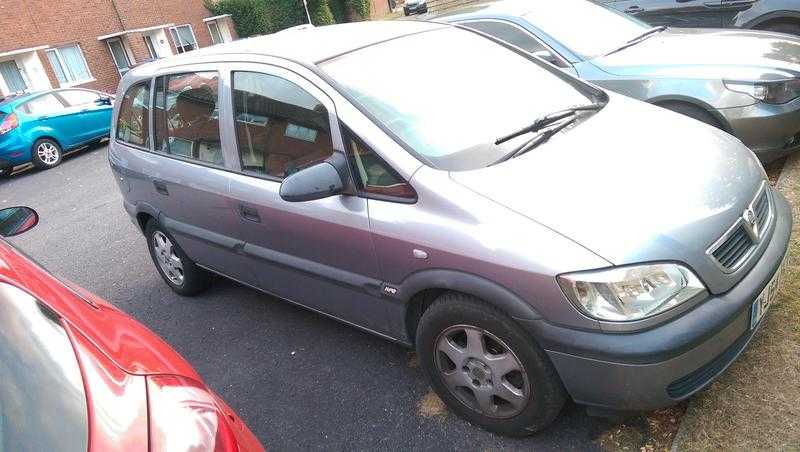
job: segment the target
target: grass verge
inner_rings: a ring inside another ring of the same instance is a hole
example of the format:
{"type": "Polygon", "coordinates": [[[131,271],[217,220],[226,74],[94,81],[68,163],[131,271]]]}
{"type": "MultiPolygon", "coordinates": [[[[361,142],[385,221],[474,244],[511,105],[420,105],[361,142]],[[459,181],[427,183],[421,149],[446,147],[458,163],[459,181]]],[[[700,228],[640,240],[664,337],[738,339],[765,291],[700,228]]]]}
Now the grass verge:
{"type": "Polygon", "coordinates": [[[684,421],[683,430],[674,447],[679,451],[709,450],[795,450],[800,448],[800,329],[797,324],[800,319],[800,240],[800,156],[788,160],[777,186],[792,205],[794,218],[793,231],[785,273],[779,295],[764,320],[765,324],[739,359],[711,386],[691,400],[684,421]]]}

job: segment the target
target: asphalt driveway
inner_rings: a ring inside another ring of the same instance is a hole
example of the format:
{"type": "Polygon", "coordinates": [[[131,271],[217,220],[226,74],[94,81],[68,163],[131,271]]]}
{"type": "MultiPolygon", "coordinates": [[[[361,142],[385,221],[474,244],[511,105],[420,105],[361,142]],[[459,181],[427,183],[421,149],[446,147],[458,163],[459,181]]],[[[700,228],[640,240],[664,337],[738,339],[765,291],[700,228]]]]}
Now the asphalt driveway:
{"type": "Polygon", "coordinates": [[[183,298],[172,293],[159,277],[150,260],[143,237],[128,218],[106,161],[106,147],[98,147],[69,156],[60,167],[47,171],[26,170],[0,182],[0,207],[27,205],[37,209],[42,219],[35,230],[8,240],[35,258],[52,272],[73,281],[116,304],[155,331],[191,362],[211,387],[233,407],[270,450],[313,449],[429,449],[434,450],[538,449],[597,449],[596,439],[612,426],[608,422],[587,417],[580,408],[569,405],[553,428],[535,437],[518,440],[495,436],[472,426],[449,413],[422,415],[419,404],[431,390],[409,350],[229,281],[219,280],[210,291],[198,298],[183,298]]]}

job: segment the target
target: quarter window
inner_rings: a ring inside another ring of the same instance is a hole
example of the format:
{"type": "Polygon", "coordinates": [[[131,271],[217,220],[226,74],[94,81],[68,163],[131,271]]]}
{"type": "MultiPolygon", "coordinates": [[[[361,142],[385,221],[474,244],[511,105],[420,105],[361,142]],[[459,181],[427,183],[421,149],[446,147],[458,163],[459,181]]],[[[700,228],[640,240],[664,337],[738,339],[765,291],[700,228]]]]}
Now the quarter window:
{"type": "Polygon", "coordinates": [[[416,200],[416,194],[413,188],[386,163],[383,159],[361,140],[355,137],[351,132],[347,131],[346,135],[349,148],[348,159],[359,189],[364,193],[407,200],[416,200]]]}
{"type": "Polygon", "coordinates": [[[47,50],[48,59],[55,73],[60,85],[73,84],[91,80],[92,77],[85,60],[82,51],[78,45],[70,45],[54,49],[47,50]]]}
{"type": "Polygon", "coordinates": [[[527,32],[514,25],[498,21],[476,21],[463,23],[464,26],[483,32],[489,35],[527,51],[545,60],[554,65],[561,67],[565,67],[564,63],[548,48],[527,32]]]}
{"type": "Polygon", "coordinates": [[[47,115],[57,113],[63,110],[64,106],[62,102],[52,94],[44,94],[46,95],[39,96],[23,104],[22,109],[25,112],[32,115],[47,115]]]}
{"type": "Polygon", "coordinates": [[[150,143],[149,138],[149,116],[150,94],[150,82],[144,82],[134,85],[128,89],[122,99],[116,129],[116,138],[121,141],[142,147],[149,148],[150,143]]]}
{"type": "Polygon", "coordinates": [[[217,72],[195,72],[166,76],[157,78],[154,118],[156,151],[216,165],[224,165],[219,129],[218,88],[219,78],[217,72]]]}
{"type": "Polygon", "coordinates": [[[248,72],[235,72],[233,78],[234,115],[239,154],[243,170],[278,178],[283,178],[301,169],[322,161],[331,156],[333,152],[328,111],[317,99],[294,83],[272,75],[248,72]]]}
{"type": "Polygon", "coordinates": [[[192,29],[190,25],[179,26],[170,28],[170,31],[178,53],[183,53],[197,49],[197,43],[192,29]]]}

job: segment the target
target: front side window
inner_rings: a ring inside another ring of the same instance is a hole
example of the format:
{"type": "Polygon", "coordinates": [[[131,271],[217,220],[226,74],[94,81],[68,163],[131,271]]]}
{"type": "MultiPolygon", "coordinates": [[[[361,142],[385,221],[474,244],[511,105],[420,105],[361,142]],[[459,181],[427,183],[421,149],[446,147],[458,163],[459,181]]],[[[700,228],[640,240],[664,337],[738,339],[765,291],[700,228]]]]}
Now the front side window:
{"type": "Polygon", "coordinates": [[[475,21],[463,23],[464,26],[480,31],[503,41],[511,44],[544,59],[552,64],[561,67],[565,67],[565,65],[559,58],[554,55],[552,51],[527,32],[514,25],[494,20],[488,20],[484,21],[475,21]]]}
{"type": "Polygon", "coordinates": [[[190,25],[183,25],[181,26],[169,28],[178,53],[183,53],[197,49],[197,43],[192,29],[190,25]]]}
{"type": "Polygon", "coordinates": [[[92,78],[80,47],[76,44],[53,49],[47,50],[48,59],[55,73],[60,85],[74,84],[91,80],[92,78]]]}
{"type": "Polygon", "coordinates": [[[158,77],[156,81],[155,113],[154,118],[156,151],[216,165],[224,165],[219,129],[218,92],[219,78],[217,72],[192,72],[158,77]]]}
{"type": "Polygon", "coordinates": [[[57,315],[46,306],[21,289],[5,283],[0,283],[0,383],[0,451],[20,451],[87,450],[89,443],[87,400],[78,361],[69,337],[57,315]]]}
{"type": "Polygon", "coordinates": [[[125,48],[120,38],[114,38],[116,39],[111,39],[107,42],[113,59],[120,75],[125,74],[131,68],[131,64],[125,48]]]}
{"type": "Polygon", "coordinates": [[[544,115],[567,108],[592,103],[600,93],[563,73],[471,32],[454,28],[445,28],[407,36],[360,49],[322,63],[321,67],[339,84],[355,103],[368,112],[426,164],[449,171],[468,170],[487,166],[509,152],[520,142],[512,142],[496,145],[495,140],[527,125],[544,115]],[[426,52],[406,52],[407,48],[425,48],[426,52]],[[422,70],[438,76],[421,78],[422,70]]]}
{"type": "Polygon", "coordinates": [[[67,106],[82,106],[95,105],[100,97],[98,93],[92,91],[75,89],[66,90],[58,91],[58,95],[67,102],[67,106]]]}
{"type": "Polygon", "coordinates": [[[37,97],[23,104],[21,108],[25,112],[32,115],[49,115],[58,113],[63,111],[64,107],[63,103],[58,98],[52,94],[46,94],[37,97]]]}
{"type": "Polygon", "coordinates": [[[278,178],[283,178],[301,169],[322,161],[331,156],[333,152],[328,111],[317,99],[297,85],[279,77],[254,72],[235,72],[233,77],[234,115],[239,154],[243,170],[278,178]]]}
{"type": "Polygon", "coordinates": [[[127,90],[121,101],[120,106],[116,129],[116,138],[121,141],[138,146],[148,148],[150,143],[149,140],[149,126],[150,82],[148,81],[133,85],[127,90]]]}

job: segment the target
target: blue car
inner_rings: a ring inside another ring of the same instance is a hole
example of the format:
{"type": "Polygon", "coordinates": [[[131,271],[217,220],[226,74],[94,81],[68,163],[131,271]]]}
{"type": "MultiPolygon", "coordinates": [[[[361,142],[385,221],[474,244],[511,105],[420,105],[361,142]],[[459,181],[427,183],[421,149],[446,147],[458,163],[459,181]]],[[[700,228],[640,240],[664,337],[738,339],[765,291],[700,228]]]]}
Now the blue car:
{"type": "Polygon", "coordinates": [[[57,166],[61,161],[64,153],[101,140],[109,135],[113,100],[109,95],[88,89],[68,88],[11,96],[0,101],[0,176],[10,175],[14,167],[31,162],[38,168],[47,169],[57,166]]]}

